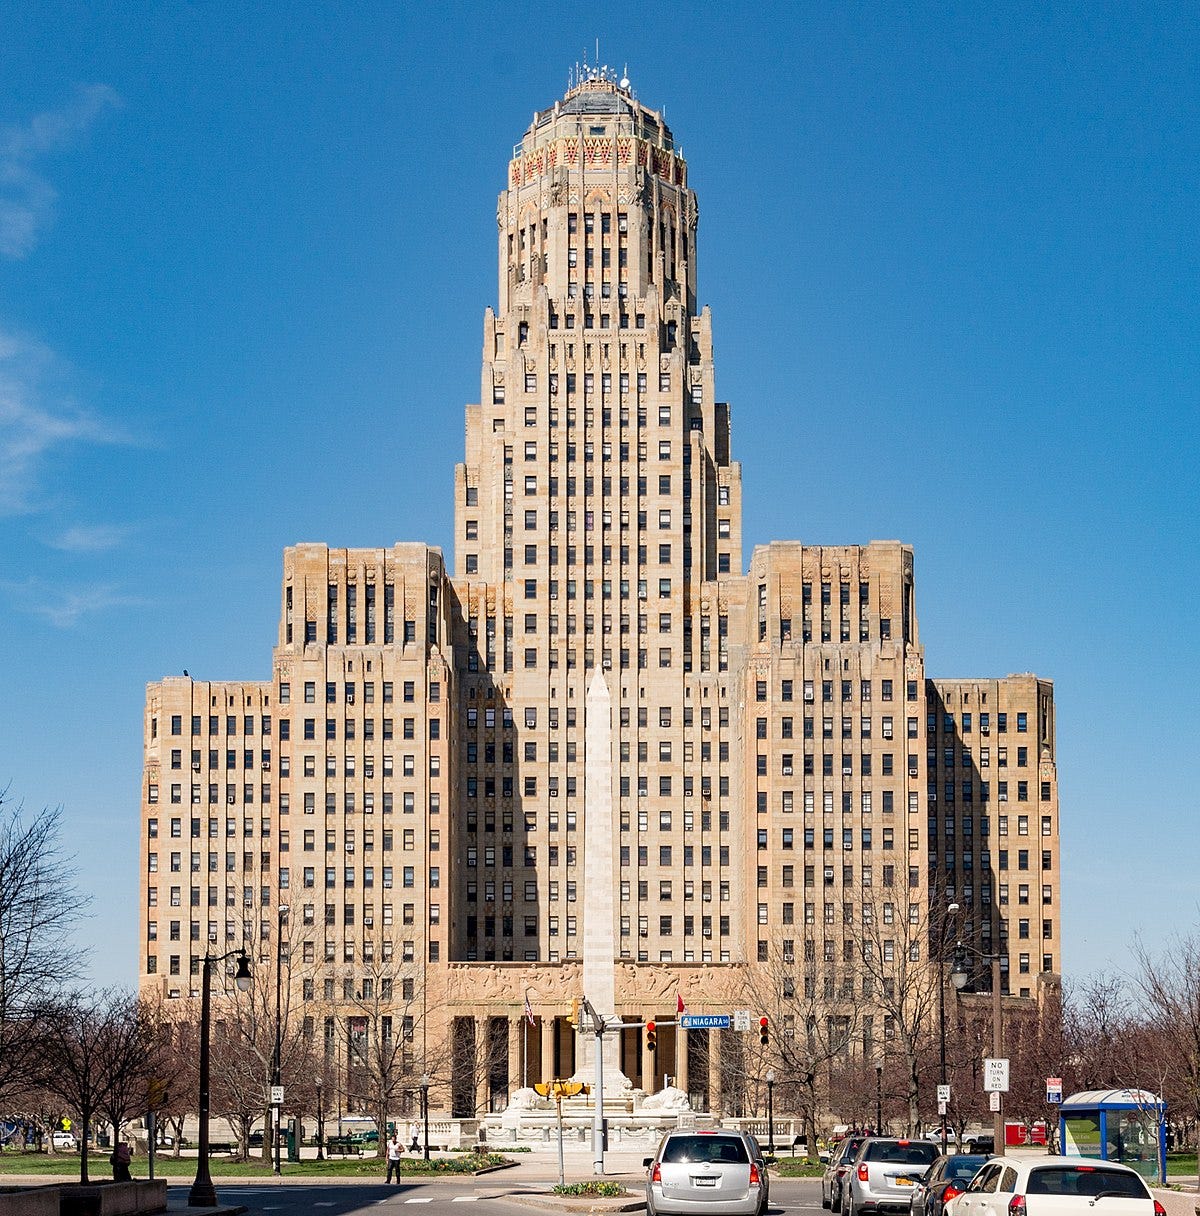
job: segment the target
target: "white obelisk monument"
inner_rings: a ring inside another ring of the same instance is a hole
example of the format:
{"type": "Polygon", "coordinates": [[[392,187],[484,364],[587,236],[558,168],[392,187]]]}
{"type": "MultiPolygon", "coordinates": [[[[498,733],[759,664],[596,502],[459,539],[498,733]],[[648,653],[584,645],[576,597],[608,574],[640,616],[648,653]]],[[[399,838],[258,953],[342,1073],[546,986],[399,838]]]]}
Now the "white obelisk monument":
{"type": "MultiPolygon", "coordinates": [[[[588,688],[585,704],[584,877],[583,994],[608,1026],[617,1022],[615,1003],[616,918],[614,905],[617,886],[615,855],[613,726],[611,695],[602,670],[597,668],[588,688]]],[[[612,1029],[603,1034],[603,1084],[608,1094],[620,1094],[631,1085],[620,1069],[619,1031],[612,1029]]],[[[576,1079],[596,1084],[595,1037],[589,1024],[577,1037],[576,1079]]]]}

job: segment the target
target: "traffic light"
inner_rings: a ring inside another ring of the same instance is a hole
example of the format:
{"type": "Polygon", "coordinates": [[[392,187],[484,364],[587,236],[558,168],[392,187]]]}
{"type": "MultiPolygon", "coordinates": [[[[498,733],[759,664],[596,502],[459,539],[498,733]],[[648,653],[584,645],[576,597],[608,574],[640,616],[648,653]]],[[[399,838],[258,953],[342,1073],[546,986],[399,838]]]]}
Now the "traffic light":
{"type": "Polygon", "coordinates": [[[767,1016],[763,1016],[759,1018],[760,1036],[760,1045],[765,1048],[769,1043],[769,1020],[767,1016]]]}
{"type": "Polygon", "coordinates": [[[645,1046],[647,1051],[653,1053],[656,1048],[656,1023],[652,1020],[648,1020],[645,1025],[645,1046]]]}

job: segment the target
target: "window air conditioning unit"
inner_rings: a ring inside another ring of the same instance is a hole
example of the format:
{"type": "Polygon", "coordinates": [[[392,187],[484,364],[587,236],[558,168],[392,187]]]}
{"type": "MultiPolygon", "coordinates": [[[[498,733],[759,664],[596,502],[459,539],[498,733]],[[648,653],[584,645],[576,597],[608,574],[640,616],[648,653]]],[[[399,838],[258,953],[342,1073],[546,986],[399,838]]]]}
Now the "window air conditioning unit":
{"type": "Polygon", "coordinates": [[[230,793],[227,797],[227,801],[229,805],[235,805],[236,801],[236,794],[230,793]]]}
{"type": "Polygon", "coordinates": [[[195,772],[199,772],[201,767],[199,761],[194,761],[192,764],[192,770],[195,772]]]}

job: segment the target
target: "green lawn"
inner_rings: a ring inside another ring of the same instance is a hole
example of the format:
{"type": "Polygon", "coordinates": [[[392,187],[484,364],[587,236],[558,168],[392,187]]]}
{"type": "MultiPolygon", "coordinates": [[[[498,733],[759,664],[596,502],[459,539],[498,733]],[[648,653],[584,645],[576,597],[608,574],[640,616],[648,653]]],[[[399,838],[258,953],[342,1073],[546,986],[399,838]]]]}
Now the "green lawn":
{"type": "Polygon", "coordinates": [[[782,1155],[775,1158],[770,1164],[770,1172],[780,1178],[819,1178],[823,1175],[825,1167],[824,1163],[809,1163],[806,1158],[799,1156],[782,1155]]]}
{"type": "Polygon", "coordinates": [[[1167,1171],[1168,1177],[1179,1175],[1195,1177],[1198,1169],[1197,1153],[1167,1153],[1167,1171]]]}
{"type": "MultiPolygon", "coordinates": [[[[78,1154],[16,1153],[0,1152],[0,1177],[32,1174],[79,1178],[80,1164],[78,1154]]],[[[434,1157],[427,1163],[421,1157],[402,1159],[401,1172],[407,1176],[470,1174],[487,1167],[503,1164],[507,1159],[498,1154],[457,1153],[444,1157],[434,1157]]],[[[282,1162],[282,1173],[289,1176],[344,1177],[376,1177],[382,1181],[386,1175],[386,1162],[378,1158],[325,1161],[306,1160],[298,1163],[282,1162]]],[[[262,1177],[271,1173],[271,1166],[258,1160],[250,1162],[234,1161],[222,1155],[210,1158],[210,1172],[215,1177],[262,1177]]],[[[197,1164],[195,1156],[178,1158],[160,1154],[155,1158],[156,1177],[185,1179],[195,1177],[197,1164]]],[[[106,1150],[89,1155],[89,1176],[98,1179],[110,1176],[111,1171],[106,1150]]],[[[131,1166],[134,1177],[148,1177],[148,1164],[145,1156],[137,1156],[131,1166]]]]}

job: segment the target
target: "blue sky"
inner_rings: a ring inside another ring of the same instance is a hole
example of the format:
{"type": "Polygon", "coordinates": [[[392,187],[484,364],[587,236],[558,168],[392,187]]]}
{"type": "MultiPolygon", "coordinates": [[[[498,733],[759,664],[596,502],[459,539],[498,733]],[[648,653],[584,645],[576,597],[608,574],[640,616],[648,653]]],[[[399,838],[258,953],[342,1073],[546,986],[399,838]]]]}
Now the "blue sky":
{"type": "Polygon", "coordinates": [[[916,545],[920,627],[930,674],[970,676],[1033,670],[1057,681],[1067,975],[1125,965],[1135,930],[1151,944],[1198,917],[1196,586],[1199,116],[1196,9],[1189,5],[768,4],[676,7],[613,3],[584,18],[576,6],[207,3],[2,5],[0,117],[0,782],[32,809],[60,803],[91,909],[78,938],[98,983],[135,980],[137,829],[144,684],[185,668],[198,678],[266,678],[276,629],[281,548],[302,540],[381,546],[403,538],[451,546],[453,464],[462,453],[462,405],[478,398],[482,309],[495,301],[495,204],[511,147],[599,37],[601,61],[625,68],[644,102],[665,109],[700,197],[700,298],[714,309],[719,395],[733,405],[735,455],[743,462],[746,539],[844,543],[896,537],[916,545]]]}

